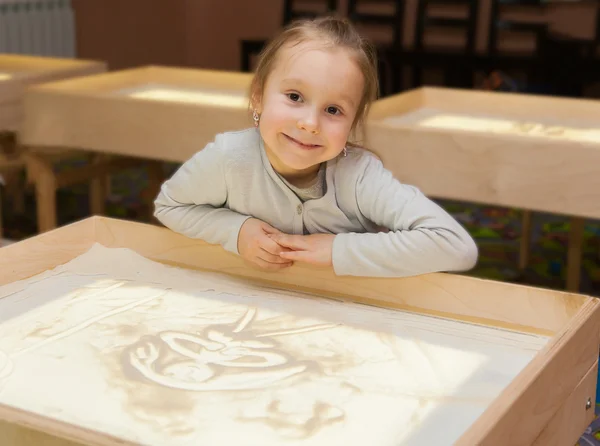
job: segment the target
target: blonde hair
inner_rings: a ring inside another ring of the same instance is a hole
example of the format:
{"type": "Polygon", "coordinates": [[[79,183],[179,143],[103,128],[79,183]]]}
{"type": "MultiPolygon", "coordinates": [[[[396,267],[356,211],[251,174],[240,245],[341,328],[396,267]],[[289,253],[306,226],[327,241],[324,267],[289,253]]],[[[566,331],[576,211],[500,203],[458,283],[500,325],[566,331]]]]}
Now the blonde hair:
{"type": "Polygon", "coordinates": [[[364,77],[364,84],[363,93],[351,130],[355,131],[357,126],[363,122],[368,114],[370,106],[377,98],[379,94],[379,89],[377,67],[377,54],[375,48],[369,41],[362,37],[347,19],[330,16],[326,16],[310,20],[301,20],[293,22],[285,28],[268,43],[259,55],[259,59],[250,88],[250,108],[252,108],[262,95],[268,77],[273,70],[281,49],[288,45],[292,46],[309,41],[321,41],[325,46],[346,49],[352,54],[364,77]]]}

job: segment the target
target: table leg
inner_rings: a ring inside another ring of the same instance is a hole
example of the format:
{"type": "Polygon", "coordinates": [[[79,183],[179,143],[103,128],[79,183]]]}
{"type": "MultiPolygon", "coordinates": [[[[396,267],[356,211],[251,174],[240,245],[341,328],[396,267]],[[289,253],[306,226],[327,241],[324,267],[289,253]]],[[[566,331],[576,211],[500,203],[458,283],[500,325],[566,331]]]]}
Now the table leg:
{"type": "Polygon", "coordinates": [[[2,193],[0,189],[0,247],[2,246],[3,232],[3,224],[2,205],[2,193]]]}
{"type": "Polygon", "coordinates": [[[530,256],[531,242],[531,233],[532,215],[531,211],[524,210],[522,216],[522,226],[520,243],[519,258],[519,268],[522,272],[525,271],[529,263],[530,256]]]}
{"type": "Polygon", "coordinates": [[[580,285],[582,254],[582,249],[584,234],[585,221],[583,218],[573,217],[571,221],[569,236],[567,260],[567,270],[566,289],[569,291],[575,292],[579,291],[580,285]]]}
{"type": "Polygon", "coordinates": [[[51,164],[40,156],[30,151],[26,156],[26,162],[27,174],[29,181],[33,182],[35,187],[37,214],[38,232],[42,233],[50,230],[56,228],[57,224],[56,202],[57,180],[51,164]]]}
{"type": "MultiPolygon", "coordinates": [[[[93,175],[90,181],[90,210],[92,215],[104,215],[105,211],[106,199],[108,191],[108,185],[109,175],[107,174],[93,175]]],[[[95,154],[90,157],[91,164],[99,166],[106,161],[106,156],[101,154],[95,154]]]]}

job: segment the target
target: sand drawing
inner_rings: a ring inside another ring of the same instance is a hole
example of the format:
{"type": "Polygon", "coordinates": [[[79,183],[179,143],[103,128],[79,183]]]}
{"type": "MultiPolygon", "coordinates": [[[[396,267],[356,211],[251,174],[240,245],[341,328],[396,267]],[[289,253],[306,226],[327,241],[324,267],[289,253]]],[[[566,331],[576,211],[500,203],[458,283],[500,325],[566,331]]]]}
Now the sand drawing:
{"type": "Polygon", "coordinates": [[[271,333],[255,334],[251,329],[244,331],[255,317],[257,312],[257,308],[250,308],[234,326],[209,326],[199,335],[173,331],[162,332],[155,336],[145,336],[136,343],[126,349],[123,354],[124,367],[134,369],[146,378],[164,386],[194,391],[247,389],[260,388],[272,383],[306,371],[311,365],[309,361],[296,361],[285,352],[277,348],[276,336],[299,333],[336,327],[332,324],[276,331],[271,333]],[[179,361],[166,361],[164,352],[167,348],[173,353],[178,353],[183,359],[179,361]]]}
{"type": "Polygon", "coordinates": [[[410,313],[340,302],[287,290],[265,288],[219,274],[187,270],[155,263],[127,249],[110,249],[96,244],[86,253],[61,266],[29,279],[0,287],[0,403],[144,445],[196,446],[200,444],[279,445],[378,445],[449,444],[459,437],[548,341],[547,337],[469,324],[410,313]]]}

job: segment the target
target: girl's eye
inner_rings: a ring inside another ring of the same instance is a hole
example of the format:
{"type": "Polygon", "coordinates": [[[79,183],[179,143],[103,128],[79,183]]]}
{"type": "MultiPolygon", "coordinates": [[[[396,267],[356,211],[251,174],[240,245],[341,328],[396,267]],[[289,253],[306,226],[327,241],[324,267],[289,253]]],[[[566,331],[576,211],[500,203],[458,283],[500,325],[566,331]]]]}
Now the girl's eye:
{"type": "Polygon", "coordinates": [[[337,107],[331,106],[327,108],[327,113],[334,114],[334,115],[338,113],[339,111],[339,109],[337,107]]]}
{"type": "Polygon", "coordinates": [[[299,99],[300,101],[300,95],[296,93],[289,93],[288,96],[292,101],[297,102],[299,99]]]}

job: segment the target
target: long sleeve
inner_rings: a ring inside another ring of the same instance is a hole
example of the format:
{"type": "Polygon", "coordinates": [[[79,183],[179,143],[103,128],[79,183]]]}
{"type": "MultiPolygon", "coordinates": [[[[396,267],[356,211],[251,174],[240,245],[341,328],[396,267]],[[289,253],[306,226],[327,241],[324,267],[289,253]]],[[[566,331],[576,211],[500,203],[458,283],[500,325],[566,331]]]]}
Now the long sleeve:
{"type": "Polygon", "coordinates": [[[238,254],[237,245],[238,234],[242,225],[250,217],[233,211],[225,207],[227,199],[226,160],[218,146],[214,143],[209,143],[205,148],[197,153],[179,168],[173,176],[162,185],[161,190],[155,201],[155,217],[167,227],[174,231],[192,238],[198,238],[212,244],[220,244],[228,251],[238,254]]]}
{"type": "Polygon", "coordinates": [[[433,272],[465,271],[473,268],[477,261],[478,251],[475,242],[464,228],[451,216],[439,206],[425,196],[415,187],[401,184],[382,164],[376,157],[369,156],[360,161],[366,163],[356,183],[356,197],[359,211],[365,218],[379,226],[389,229],[389,232],[369,233],[362,234],[356,233],[338,234],[334,240],[333,251],[333,264],[336,274],[341,275],[392,277],[412,276],[433,272]]]}

